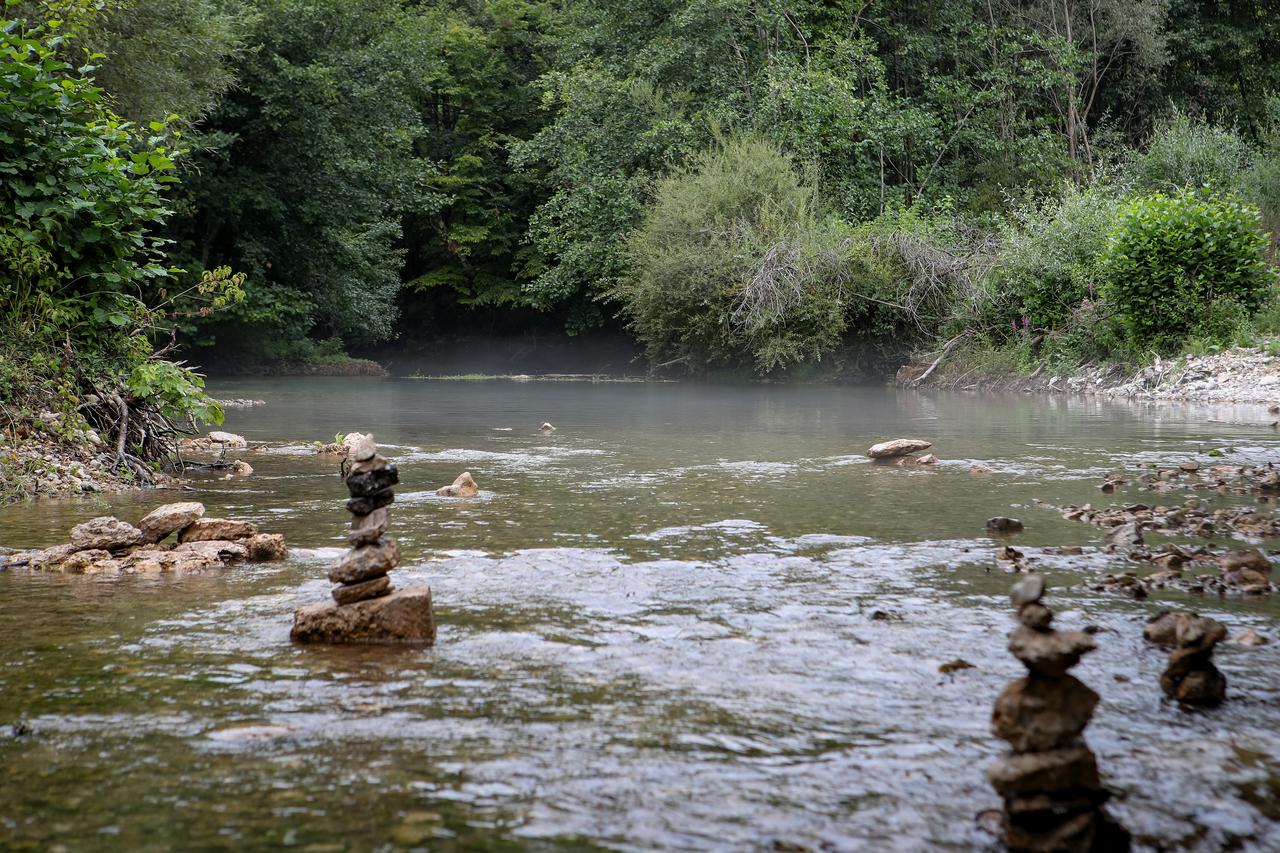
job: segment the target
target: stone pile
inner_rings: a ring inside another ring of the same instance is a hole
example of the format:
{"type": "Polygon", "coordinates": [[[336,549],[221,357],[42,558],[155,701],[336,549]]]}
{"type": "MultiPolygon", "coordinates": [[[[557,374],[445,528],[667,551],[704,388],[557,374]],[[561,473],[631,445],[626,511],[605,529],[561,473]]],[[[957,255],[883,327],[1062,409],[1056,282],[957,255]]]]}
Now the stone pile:
{"type": "Polygon", "coordinates": [[[433,643],[436,635],[430,588],[423,586],[394,592],[388,574],[399,562],[399,550],[395,540],[384,535],[390,526],[390,506],[394,501],[393,487],[398,481],[398,468],[378,453],[371,435],[348,435],[346,483],[350,497],[345,506],[354,516],[347,536],[352,548],[335,562],[329,572],[329,579],[338,585],[331,591],[334,601],[297,609],[290,638],[299,642],[340,643],[433,643]]]}
{"type": "Polygon", "coordinates": [[[1004,800],[1002,827],[1005,844],[1013,851],[1119,851],[1129,849],[1129,834],[1110,817],[1102,806],[1110,795],[1100,782],[1096,760],[1082,737],[1100,697],[1092,690],[1067,672],[1085,654],[1097,648],[1092,636],[1082,631],[1059,632],[1051,627],[1053,612],[1040,602],[1046,588],[1042,576],[1032,575],[1014,586],[1011,596],[1020,624],[1010,635],[1008,650],[1028,668],[1028,676],[1010,684],[996,700],[992,722],[993,733],[1012,746],[988,772],[989,781],[1004,800]]]}
{"type": "Polygon", "coordinates": [[[36,551],[19,552],[4,558],[8,567],[91,573],[139,573],[173,571],[191,571],[223,566],[242,560],[265,561],[284,559],[288,554],[284,535],[260,533],[251,522],[204,517],[205,507],[199,501],[164,504],[142,518],[136,526],[110,516],[99,517],[75,526],[71,531],[70,542],[36,551]],[[172,535],[176,542],[165,542],[172,535]]]}
{"type": "MultiPolygon", "coordinates": [[[[1175,615],[1172,620],[1172,638],[1174,647],[1169,657],[1167,667],[1160,677],[1161,688],[1168,697],[1177,701],[1183,708],[1212,707],[1221,704],[1226,696],[1227,680],[1212,662],[1214,647],[1228,636],[1226,628],[1219,622],[1190,613],[1175,615]]],[[[1159,639],[1169,639],[1167,633],[1159,639]]],[[[1144,631],[1150,639],[1152,632],[1144,631]]]]}

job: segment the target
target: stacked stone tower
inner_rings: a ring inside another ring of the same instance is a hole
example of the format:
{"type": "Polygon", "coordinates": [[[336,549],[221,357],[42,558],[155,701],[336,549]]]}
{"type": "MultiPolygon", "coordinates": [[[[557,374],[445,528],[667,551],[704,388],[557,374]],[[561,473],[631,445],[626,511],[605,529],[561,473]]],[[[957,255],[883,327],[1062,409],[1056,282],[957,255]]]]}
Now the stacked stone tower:
{"type": "Polygon", "coordinates": [[[436,635],[430,588],[425,586],[393,592],[388,573],[398,565],[400,556],[395,539],[385,536],[390,524],[390,506],[394,500],[393,486],[399,481],[397,467],[379,454],[371,436],[360,436],[350,444],[346,482],[350,498],[345,504],[354,517],[347,536],[352,548],[336,561],[327,575],[337,585],[332,591],[333,602],[297,609],[290,638],[299,642],[350,643],[433,643],[436,635]]]}
{"type": "Polygon", "coordinates": [[[1064,853],[1129,850],[1129,833],[1111,819],[1102,806],[1110,795],[1100,782],[1096,760],[1082,736],[1099,700],[1098,694],[1066,672],[1097,645],[1091,636],[1081,631],[1061,632],[1050,628],[1054,613],[1040,602],[1045,590],[1043,578],[1033,574],[1014,587],[1011,596],[1020,624],[1010,635],[1008,650],[1028,668],[1028,676],[1010,684],[996,701],[992,721],[993,732],[1012,747],[988,772],[989,779],[1004,801],[1003,834],[1009,850],[1064,853]]]}
{"type": "Polygon", "coordinates": [[[329,573],[329,579],[338,585],[331,593],[338,605],[346,605],[386,595],[392,590],[388,572],[399,564],[399,549],[394,539],[384,536],[388,529],[390,518],[389,506],[394,500],[393,486],[398,483],[398,469],[378,453],[371,436],[361,436],[351,445],[348,457],[349,465],[346,482],[350,497],[346,505],[353,518],[348,536],[352,549],[335,563],[329,573]]]}
{"type": "Polygon", "coordinates": [[[1189,613],[1176,616],[1174,635],[1176,645],[1170,654],[1167,667],[1160,679],[1162,689],[1169,698],[1177,700],[1183,708],[1211,707],[1221,704],[1226,697],[1227,679],[1212,662],[1214,647],[1228,635],[1225,626],[1215,620],[1189,613]]]}

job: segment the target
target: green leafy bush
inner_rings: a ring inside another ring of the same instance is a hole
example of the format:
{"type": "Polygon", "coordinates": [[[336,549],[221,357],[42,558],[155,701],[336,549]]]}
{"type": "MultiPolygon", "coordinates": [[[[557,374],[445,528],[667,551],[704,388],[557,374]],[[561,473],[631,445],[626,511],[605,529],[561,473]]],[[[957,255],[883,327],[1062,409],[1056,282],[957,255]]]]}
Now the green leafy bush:
{"type": "MultiPolygon", "coordinates": [[[[61,57],[71,50],[66,32],[75,22],[10,20],[0,23],[0,335],[19,355],[11,361],[33,372],[25,384],[0,383],[1,402],[75,410],[78,394],[92,392],[99,401],[120,399],[119,407],[106,406],[112,426],[125,421],[114,413],[123,406],[177,419],[193,415],[219,420],[221,414],[202,393],[198,376],[155,353],[151,338],[169,330],[170,313],[178,303],[198,301],[206,312],[240,297],[243,278],[224,268],[204,273],[189,289],[172,288],[176,271],[167,265],[167,240],[155,233],[170,213],[162,194],[173,181],[175,153],[165,124],[153,123],[143,133],[107,108],[103,93],[88,76],[92,66],[73,67],[61,57]]],[[[155,430],[140,426],[132,432],[144,457],[158,450],[155,430]]]]}
{"type": "Polygon", "coordinates": [[[1220,191],[1240,192],[1245,189],[1245,181],[1254,159],[1254,151],[1240,136],[1231,130],[1177,113],[1168,123],[1156,129],[1145,151],[1129,155],[1127,171],[1133,192],[1144,194],[1159,192],[1170,193],[1209,185],[1220,191]]]}
{"type": "Polygon", "coordinates": [[[1016,315],[1012,320],[1039,330],[1055,329],[1066,324],[1085,301],[1096,299],[1102,282],[1100,260],[1109,228],[1121,202],[1104,184],[1087,188],[1067,187],[1055,198],[1018,210],[1000,232],[1001,247],[993,273],[993,285],[1016,315]]]}
{"type": "Polygon", "coordinates": [[[683,363],[691,369],[752,363],[761,374],[798,362],[817,361],[837,347],[847,326],[846,306],[860,262],[847,229],[822,214],[812,188],[801,180],[788,158],[772,144],[753,137],[730,140],[697,158],[693,166],[660,182],[652,205],[628,244],[629,274],[613,292],[654,361],[683,363]]]}
{"type": "Polygon", "coordinates": [[[1267,237],[1261,232],[1259,211],[1233,197],[1199,192],[1189,192],[1174,196],[1158,194],[1133,200],[1122,209],[1109,234],[1102,261],[1107,277],[1104,294],[1136,345],[1167,351],[1177,346],[1207,315],[1207,307],[1233,301],[1248,313],[1258,308],[1275,282],[1275,272],[1266,264],[1267,237]]]}

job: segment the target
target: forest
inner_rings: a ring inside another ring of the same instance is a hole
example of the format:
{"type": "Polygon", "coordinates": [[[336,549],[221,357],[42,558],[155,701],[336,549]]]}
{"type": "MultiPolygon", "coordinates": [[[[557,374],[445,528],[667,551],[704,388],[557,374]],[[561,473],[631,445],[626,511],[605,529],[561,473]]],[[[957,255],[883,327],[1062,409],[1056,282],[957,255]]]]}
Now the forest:
{"type": "Polygon", "coordinates": [[[111,397],[152,408],[168,419],[217,416],[188,363],[258,371],[337,362],[385,344],[441,340],[458,333],[630,334],[665,372],[696,376],[719,372],[775,379],[865,377],[946,345],[1011,370],[1126,361],[1268,340],[1280,327],[1275,248],[1280,235],[1280,16],[1263,0],[964,0],[940,5],[891,0],[662,0],[534,2],[530,0],[4,0],[0,73],[0,400],[8,407],[111,397]]]}

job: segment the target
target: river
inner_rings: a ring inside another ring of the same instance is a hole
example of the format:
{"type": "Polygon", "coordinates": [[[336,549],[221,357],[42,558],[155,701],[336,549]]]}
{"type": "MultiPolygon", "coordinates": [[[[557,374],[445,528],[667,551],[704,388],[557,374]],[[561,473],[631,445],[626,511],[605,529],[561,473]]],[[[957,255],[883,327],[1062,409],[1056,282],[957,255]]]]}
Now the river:
{"type": "MultiPolygon", "coordinates": [[[[923,850],[991,847],[973,816],[1000,803],[983,775],[1003,747],[988,731],[993,699],[1023,668],[1005,649],[1012,580],[995,566],[986,518],[1014,514],[1027,526],[1012,542],[1044,567],[1059,626],[1097,625],[1099,649],[1073,671],[1104,697],[1087,735],[1115,797],[1111,810],[1145,849],[1280,849],[1280,602],[1162,593],[1142,602],[1090,589],[1086,582],[1121,565],[1100,551],[1102,532],[1032,504],[1151,500],[1137,489],[1106,497],[1097,488],[1105,473],[1134,464],[1173,463],[1224,448],[1232,461],[1280,460],[1280,437],[1259,424],[1258,408],[1160,408],[1067,397],[983,397],[869,388],[310,378],[212,382],[214,396],[261,398],[267,406],[229,412],[224,428],[268,447],[242,454],[256,472],[239,480],[195,479],[210,514],[253,520],[297,549],[288,561],[176,577],[0,573],[0,849],[595,850],[923,850]],[[344,544],[344,491],[334,463],[310,446],[350,430],[371,431],[401,470],[392,526],[405,558],[396,585],[431,584],[441,629],[434,649],[294,647],[287,638],[294,608],[327,598],[326,565],[344,544]],[[1145,618],[1165,606],[1187,607],[1273,639],[1263,648],[1218,647],[1232,698],[1218,711],[1188,715],[1162,700],[1157,681],[1166,656],[1140,638],[1145,618]],[[941,463],[921,470],[871,464],[861,455],[873,441],[900,436],[930,438],[941,463]],[[479,499],[450,501],[433,493],[465,469],[481,484],[479,499]],[[1052,556],[1045,547],[1084,545],[1080,556],[1052,556]],[[938,667],[960,657],[974,666],[943,675],[938,667]]],[[[0,507],[0,546],[25,547],[63,542],[74,523],[108,513],[132,521],[176,493],[149,492],[0,507]]]]}

